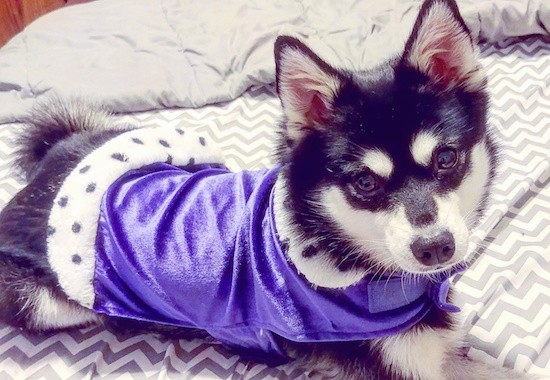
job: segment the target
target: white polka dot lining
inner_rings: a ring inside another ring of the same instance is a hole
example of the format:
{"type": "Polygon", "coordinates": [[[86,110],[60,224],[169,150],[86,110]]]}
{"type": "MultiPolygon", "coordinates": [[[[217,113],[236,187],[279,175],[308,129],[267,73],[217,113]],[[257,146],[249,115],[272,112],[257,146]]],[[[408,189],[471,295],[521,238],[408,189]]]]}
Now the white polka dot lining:
{"type": "Polygon", "coordinates": [[[126,132],[109,141],[85,157],[67,177],[60,188],[50,212],[48,228],[47,249],[49,263],[58,276],[60,285],[68,297],[88,308],[92,308],[95,300],[93,281],[95,266],[95,245],[100,206],[102,198],[108,187],[125,172],[156,162],[165,162],[180,166],[205,163],[225,163],[221,152],[208,137],[199,135],[192,131],[170,127],[147,127],[126,132]]]}

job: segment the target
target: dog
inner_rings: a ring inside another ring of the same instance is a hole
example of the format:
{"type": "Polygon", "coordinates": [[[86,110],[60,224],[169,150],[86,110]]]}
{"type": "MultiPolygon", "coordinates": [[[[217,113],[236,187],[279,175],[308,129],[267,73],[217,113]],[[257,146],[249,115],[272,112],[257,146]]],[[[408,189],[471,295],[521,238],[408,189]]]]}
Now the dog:
{"type": "Polygon", "coordinates": [[[130,126],[115,127],[108,112],[75,101],[46,103],[31,115],[19,140],[18,166],[29,183],[0,212],[0,320],[34,332],[63,330],[101,323],[116,332],[152,331],[174,337],[216,339],[243,356],[275,365],[291,360],[308,370],[338,379],[516,379],[523,376],[505,368],[494,368],[466,356],[448,278],[465,267],[468,235],[483,216],[497,164],[497,147],[486,124],[488,103],[485,77],[477,60],[474,41],[453,0],[426,0],[401,54],[369,70],[353,72],[331,66],[295,37],[279,36],[275,45],[277,91],[283,108],[274,169],[230,174],[209,140],[182,129],[141,129],[130,126]]]}

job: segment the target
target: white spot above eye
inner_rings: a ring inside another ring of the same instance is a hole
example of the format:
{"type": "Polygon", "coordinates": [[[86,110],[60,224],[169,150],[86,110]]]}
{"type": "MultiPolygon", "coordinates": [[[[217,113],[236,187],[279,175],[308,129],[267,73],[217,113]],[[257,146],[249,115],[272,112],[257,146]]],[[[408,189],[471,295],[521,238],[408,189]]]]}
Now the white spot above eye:
{"type": "Polygon", "coordinates": [[[430,132],[421,132],[413,138],[410,148],[413,157],[415,161],[419,164],[423,166],[428,166],[431,162],[432,155],[435,149],[439,145],[439,140],[437,136],[430,132]]]}
{"type": "Polygon", "coordinates": [[[362,162],[371,170],[376,174],[384,178],[388,179],[391,175],[394,169],[394,166],[390,156],[378,149],[368,149],[364,155],[362,162]]]}

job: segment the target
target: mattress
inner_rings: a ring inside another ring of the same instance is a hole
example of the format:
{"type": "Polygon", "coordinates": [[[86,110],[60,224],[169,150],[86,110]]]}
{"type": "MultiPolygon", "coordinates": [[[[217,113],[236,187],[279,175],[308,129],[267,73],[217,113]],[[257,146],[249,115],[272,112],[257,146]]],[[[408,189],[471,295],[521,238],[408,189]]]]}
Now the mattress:
{"type": "MultiPolygon", "coordinates": [[[[490,125],[502,148],[501,163],[487,217],[471,237],[472,268],[454,279],[458,295],[457,304],[462,308],[464,317],[463,327],[472,346],[470,354],[497,365],[503,365],[533,374],[550,377],[550,38],[532,37],[520,39],[516,38],[481,46],[481,60],[488,74],[491,97],[490,125]]],[[[0,324],[0,379],[80,379],[84,378],[133,379],[319,379],[318,375],[305,373],[290,364],[273,368],[241,360],[218,345],[193,341],[164,339],[152,335],[116,336],[100,327],[43,335],[32,335],[0,324]]],[[[229,167],[235,170],[268,167],[273,163],[271,152],[281,110],[272,85],[258,85],[234,100],[220,105],[211,105],[195,109],[174,109],[118,115],[119,119],[142,125],[162,125],[194,129],[209,135],[223,149],[229,167]]],[[[15,123],[0,125],[0,204],[4,204],[24,184],[12,171],[14,145],[12,140],[20,126],[15,123]]]]}

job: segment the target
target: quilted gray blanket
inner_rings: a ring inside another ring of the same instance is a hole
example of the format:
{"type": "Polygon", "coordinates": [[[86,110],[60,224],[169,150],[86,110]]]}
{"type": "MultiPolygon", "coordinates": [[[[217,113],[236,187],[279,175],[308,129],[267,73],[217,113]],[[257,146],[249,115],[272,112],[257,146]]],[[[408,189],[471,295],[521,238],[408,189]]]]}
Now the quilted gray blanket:
{"type": "MultiPolygon", "coordinates": [[[[238,0],[219,2],[184,0],[100,0],[83,5],[65,8],[37,20],[0,50],[0,123],[17,121],[36,99],[54,94],[65,97],[78,95],[98,101],[119,112],[129,112],[171,107],[196,107],[236,98],[254,84],[270,83],[274,80],[273,43],[276,35],[287,33],[301,36],[327,59],[340,66],[366,67],[400,48],[417,12],[419,0],[382,1],[378,0],[299,0],[284,0],[273,2],[238,0]]],[[[507,37],[550,33],[550,2],[542,0],[460,0],[459,5],[469,27],[481,41],[496,41],[507,37]]]]}

